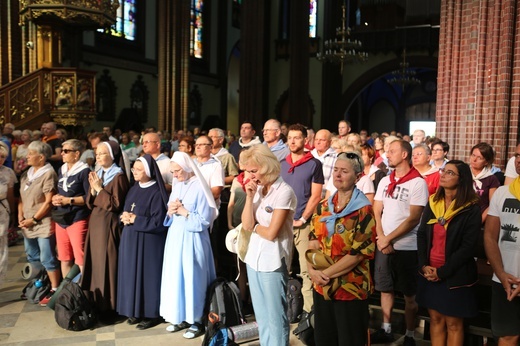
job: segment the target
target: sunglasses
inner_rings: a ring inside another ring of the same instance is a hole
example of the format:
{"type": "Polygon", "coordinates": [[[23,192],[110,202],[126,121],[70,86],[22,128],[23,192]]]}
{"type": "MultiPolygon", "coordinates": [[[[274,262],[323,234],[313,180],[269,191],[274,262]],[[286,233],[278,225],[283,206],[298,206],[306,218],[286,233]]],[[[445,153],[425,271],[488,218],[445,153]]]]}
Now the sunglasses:
{"type": "Polygon", "coordinates": [[[78,150],[68,149],[62,149],[62,153],[63,151],[66,155],[67,154],[71,152],[75,152],[78,150]]]}
{"type": "Polygon", "coordinates": [[[363,167],[360,156],[358,154],[351,152],[342,152],[337,155],[338,158],[342,156],[344,156],[349,159],[353,160],[355,159],[359,163],[360,167],[363,167]]]}

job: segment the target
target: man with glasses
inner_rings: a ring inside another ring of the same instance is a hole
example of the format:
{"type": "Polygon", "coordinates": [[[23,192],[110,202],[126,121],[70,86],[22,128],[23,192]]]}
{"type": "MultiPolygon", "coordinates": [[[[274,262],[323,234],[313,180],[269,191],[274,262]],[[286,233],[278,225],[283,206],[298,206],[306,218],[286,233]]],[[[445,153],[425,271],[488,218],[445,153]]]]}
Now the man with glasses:
{"type": "Polygon", "coordinates": [[[304,150],[307,134],[306,128],[300,124],[293,124],[288,129],[287,143],[289,147],[290,153],[281,163],[281,175],[284,181],[291,186],[297,197],[297,207],[295,211],[293,223],[294,243],[299,255],[300,275],[303,281],[301,290],[304,300],[304,312],[309,313],[313,305],[313,291],[312,282],[308,273],[307,264],[305,253],[308,248],[310,228],[310,220],[321,198],[324,181],[322,166],[320,161],[314,158],[310,152],[304,150]]]}
{"type": "Polygon", "coordinates": [[[417,269],[417,245],[416,234],[424,207],[428,201],[428,186],[418,171],[411,165],[412,151],[411,144],[403,140],[395,140],[389,146],[387,154],[389,166],[394,169],[391,174],[381,179],[375,197],[373,206],[376,221],[377,241],[377,247],[375,255],[375,289],[381,292],[381,305],[383,316],[383,322],[381,328],[371,335],[371,342],[376,343],[389,343],[394,340],[391,330],[391,324],[390,320],[394,301],[394,292],[399,291],[404,294],[405,304],[405,311],[406,333],[403,345],[407,346],[414,345],[415,316],[418,308],[415,299],[417,285],[416,281],[417,269]]]}
{"type": "Polygon", "coordinates": [[[146,133],[143,137],[142,149],[145,154],[150,154],[155,160],[158,166],[165,185],[166,190],[169,194],[171,192],[172,186],[173,175],[170,171],[170,158],[162,153],[161,152],[161,146],[160,137],[154,132],[149,132],[151,133],[146,133]]]}
{"type": "Polygon", "coordinates": [[[197,138],[195,145],[195,150],[196,158],[194,160],[210,188],[214,198],[217,203],[217,208],[220,208],[220,196],[225,184],[224,183],[224,170],[219,159],[216,158],[211,152],[213,144],[212,139],[208,136],[202,135],[197,138]]]}
{"type": "Polygon", "coordinates": [[[214,128],[209,130],[208,135],[211,138],[213,145],[212,144],[211,154],[219,160],[224,170],[224,180],[226,187],[230,186],[234,178],[239,173],[237,163],[233,156],[229,152],[226,148],[223,147],[224,142],[225,138],[225,134],[223,130],[219,128],[214,128]]]}
{"type": "Polygon", "coordinates": [[[230,153],[234,156],[236,161],[239,162],[239,157],[240,151],[244,148],[246,148],[256,144],[260,144],[261,142],[258,136],[255,136],[256,130],[255,132],[254,126],[250,121],[246,121],[241,125],[240,132],[240,137],[238,141],[234,142],[229,149],[230,153]]]}
{"type": "Polygon", "coordinates": [[[287,146],[281,138],[281,124],[278,120],[274,119],[270,119],[265,123],[262,131],[264,140],[263,144],[267,145],[271,151],[278,159],[280,161],[284,160],[290,152],[287,146]]]}

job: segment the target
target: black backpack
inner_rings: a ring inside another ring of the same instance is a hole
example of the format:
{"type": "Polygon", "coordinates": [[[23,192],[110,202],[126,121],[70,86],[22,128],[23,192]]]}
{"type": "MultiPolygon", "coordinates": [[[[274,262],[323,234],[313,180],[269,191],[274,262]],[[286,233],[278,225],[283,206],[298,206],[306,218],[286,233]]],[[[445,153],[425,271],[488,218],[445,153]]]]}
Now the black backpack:
{"type": "Polygon", "coordinates": [[[209,321],[211,323],[220,322],[226,326],[229,327],[245,323],[245,319],[242,310],[242,303],[240,297],[240,292],[235,283],[222,278],[217,278],[210,286],[207,292],[205,305],[206,327],[209,321]],[[208,318],[209,314],[216,315],[211,322],[208,318]]]}
{"type": "Polygon", "coordinates": [[[92,328],[96,322],[96,314],[93,306],[77,283],[70,281],[64,284],[55,302],[55,319],[58,325],[66,330],[79,331],[92,328]]]}
{"type": "Polygon", "coordinates": [[[314,333],[314,312],[312,309],[310,313],[301,314],[303,315],[297,327],[292,333],[305,345],[310,346],[315,346],[314,333]]]}
{"type": "Polygon", "coordinates": [[[217,278],[210,286],[207,292],[204,311],[206,332],[202,346],[217,346],[236,345],[229,336],[227,327],[235,326],[245,323],[245,319],[242,311],[242,307],[239,290],[235,283],[222,278],[217,278]]]}
{"type": "Polygon", "coordinates": [[[295,323],[299,321],[300,316],[303,311],[303,296],[301,292],[302,285],[301,281],[295,278],[289,278],[287,286],[287,301],[288,305],[287,316],[290,323],[295,323]]]}
{"type": "Polygon", "coordinates": [[[45,269],[42,269],[38,275],[27,284],[24,288],[22,292],[22,298],[27,299],[30,303],[34,304],[38,304],[42,299],[48,295],[51,290],[51,284],[49,278],[45,269]]]}

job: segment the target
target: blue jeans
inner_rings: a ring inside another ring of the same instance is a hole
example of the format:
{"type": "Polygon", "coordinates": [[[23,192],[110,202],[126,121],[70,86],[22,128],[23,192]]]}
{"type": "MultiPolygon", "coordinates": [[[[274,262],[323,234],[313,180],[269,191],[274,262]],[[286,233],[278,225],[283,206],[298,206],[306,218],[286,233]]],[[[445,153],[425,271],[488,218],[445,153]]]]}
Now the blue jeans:
{"type": "Polygon", "coordinates": [[[25,251],[27,256],[28,263],[39,262],[44,266],[47,271],[56,271],[59,267],[59,262],[56,257],[56,239],[54,234],[47,238],[24,238],[25,251]]]}
{"type": "Polygon", "coordinates": [[[287,298],[286,294],[288,278],[288,272],[284,260],[282,260],[282,266],[273,272],[260,272],[256,271],[247,264],[247,271],[251,296],[256,319],[259,327],[260,342],[262,346],[278,346],[289,345],[289,322],[287,316],[287,298]]]}

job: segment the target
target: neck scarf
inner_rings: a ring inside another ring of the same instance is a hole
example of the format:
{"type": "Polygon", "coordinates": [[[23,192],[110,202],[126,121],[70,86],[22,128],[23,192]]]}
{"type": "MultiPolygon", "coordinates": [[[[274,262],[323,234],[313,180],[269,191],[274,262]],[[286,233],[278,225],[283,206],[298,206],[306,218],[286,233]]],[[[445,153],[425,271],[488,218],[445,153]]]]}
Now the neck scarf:
{"type": "Polygon", "coordinates": [[[43,175],[47,172],[53,169],[50,163],[46,163],[43,167],[39,168],[35,173],[34,167],[31,166],[27,172],[27,177],[28,179],[24,187],[24,191],[28,189],[34,181],[43,175]]]}
{"type": "Polygon", "coordinates": [[[509,186],[509,190],[512,195],[518,200],[520,200],[520,177],[519,175],[509,186]]]}
{"type": "Polygon", "coordinates": [[[493,175],[488,167],[485,167],[481,172],[476,175],[473,175],[473,171],[472,174],[475,189],[477,190],[481,190],[482,186],[482,184],[481,180],[487,177],[493,175]]]}
{"type": "Polygon", "coordinates": [[[395,187],[400,184],[404,183],[411,180],[415,178],[422,178],[421,174],[412,166],[409,172],[407,173],[397,181],[396,182],[395,175],[395,169],[390,175],[390,184],[388,185],[387,192],[387,196],[391,197],[393,194],[395,187]]]}
{"type": "Polygon", "coordinates": [[[123,173],[122,169],[114,163],[106,170],[103,168],[99,169],[97,172],[98,177],[102,178],[103,182],[103,186],[105,186],[109,184],[117,174],[122,173],[123,173]]]}
{"type": "Polygon", "coordinates": [[[469,202],[465,204],[457,209],[453,209],[455,204],[456,200],[453,200],[446,211],[445,206],[445,201],[443,198],[436,202],[434,200],[435,194],[429,197],[429,201],[430,207],[433,213],[435,218],[428,221],[427,224],[433,224],[437,223],[443,226],[447,229],[449,222],[459,213],[464,209],[471,205],[476,202],[469,202]]]}
{"type": "Polygon", "coordinates": [[[66,163],[62,165],[61,169],[61,173],[62,177],[58,181],[62,183],[62,188],[64,192],[68,192],[68,184],[67,180],[69,176],[72,176],[77,174],[83,170],[85,169],[89,169],[89,165],[81,161],[77,161],[70,169],[69,171],[68,166],[68,164],[66,163]]]}
{"type": "MultiPolygon", "coordinates": [[[[272,152],[273,152],[286,149],[287,147],[285,143],[280,139],[276,144],[269,148],[271,151],[272,152]]],[[[267,142],[264,141],[263,144],[267,145],[267,142]]]]}
{"type": "Polygon", "coordinates": [[[241,185],[243,190],[246,191],[245,186],[245,185],[251,180],[248,178],[244,180],[245,174],[246,173],[242,172],[237,176],[237,180],[241,185]]]}
{"type": "Polygon", "coordinates": [[[50,141],[58,138],[55,134],[50,136],[46,136],[41,140],[45,143],[49,142],[50,141]]]}
{"type": "Polygon", "coordinates": [[[216,154],[213,155],[216,157],[218,157],[229,153],[229,152],[226,148],[222,147],[216,154]]]}
{"type": "Polygon", "coordinates": [[[289,154],[286,158],[287,163],[291,166],[290,167],[288,171],[288,173],[293,173],[294,169],[299,166],[314,158],[312,154],[310,152],[306,152],[302,158],[297,161],[293,163],[291,154],[289,154]]]}
{"type": "Polygon", "coordinates": [[[364,194],[356,187],[355,187],[352,193],[351,199],[347,205],[343,210],[338,213],[335,213],[334,209],[333,198],[337,195],[337,191],[329,197],[328,202],[329,211],[332,212],[330,216],[321,217],[320,222],[325,222],[327,227],[328,237],[330,237],[334,234],[335,230],[335,226],[336,220],[345,216],[365,206],[370,205],[370,202],[364,194]]]}

